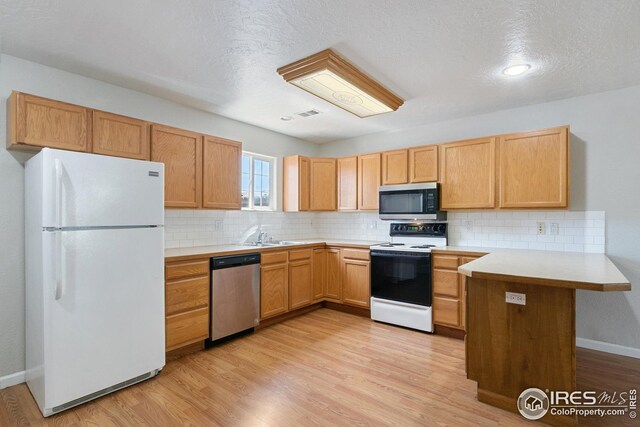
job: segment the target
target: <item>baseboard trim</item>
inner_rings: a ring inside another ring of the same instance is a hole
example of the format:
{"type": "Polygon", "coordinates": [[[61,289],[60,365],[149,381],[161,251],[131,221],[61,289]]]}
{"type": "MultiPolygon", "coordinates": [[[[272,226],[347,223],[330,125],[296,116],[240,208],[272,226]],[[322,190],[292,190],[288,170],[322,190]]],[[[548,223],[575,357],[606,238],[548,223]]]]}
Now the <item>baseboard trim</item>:
{"type": "Polygon", "coordinates": [[[640,349],[599,341],[576,337],[576,346],[578,347],[590,349],[618,355],[636,358],[640,359],[640,349]]]}
{"type": "Polygon", "coordinates": [[[7,388],[19,384],[26,382],[26,371],[20,371],[15,373],[0,377],[0,389],[7,388]]]}

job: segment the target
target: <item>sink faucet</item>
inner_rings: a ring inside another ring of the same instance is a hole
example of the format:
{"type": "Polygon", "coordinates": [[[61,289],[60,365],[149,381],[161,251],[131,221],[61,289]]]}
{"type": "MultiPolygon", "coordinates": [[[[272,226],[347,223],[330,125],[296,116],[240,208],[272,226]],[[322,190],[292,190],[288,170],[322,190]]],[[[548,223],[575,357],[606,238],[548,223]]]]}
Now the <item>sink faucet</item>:
{"type": "Polygon", "coordinates": [[[265,232],[261,231],[258,236],[257,242],[258,244],[262,244],[266,242],[267,236],[267,232],[265,232]]]}

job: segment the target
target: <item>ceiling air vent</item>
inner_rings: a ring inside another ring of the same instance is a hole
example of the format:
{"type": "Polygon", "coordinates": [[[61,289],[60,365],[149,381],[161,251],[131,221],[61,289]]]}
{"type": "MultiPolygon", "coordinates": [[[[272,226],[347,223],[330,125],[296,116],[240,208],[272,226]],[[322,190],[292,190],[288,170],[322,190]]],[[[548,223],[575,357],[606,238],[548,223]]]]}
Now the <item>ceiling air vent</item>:
{"type": "Polygon", "coordinates": [[[296,114],[304,118],[316,115],[321,114],[321,112],[317,110],[313,109],[311,110],[306,111],[302,112],[296,114]]]}

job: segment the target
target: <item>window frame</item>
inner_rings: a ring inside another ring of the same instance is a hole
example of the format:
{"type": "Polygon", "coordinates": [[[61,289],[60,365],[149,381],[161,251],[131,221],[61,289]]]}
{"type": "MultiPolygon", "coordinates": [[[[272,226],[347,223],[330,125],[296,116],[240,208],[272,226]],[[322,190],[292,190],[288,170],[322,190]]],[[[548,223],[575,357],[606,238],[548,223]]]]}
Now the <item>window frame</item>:
{"type": "MultiPolygon", "coordinates": [[[[241,156],[249,156],[249,185],[248,194],[249,202],[247,207],[241,207],[241,210],[254,211],[276,211],[275,188],[275,170],[276,158],[271,156],[261,154],[247,151],[242,151],[241,156]],[[255,188],[254,161],[255,159],[268,162],[269,164],[269,188],[270,202],[268,206],[254,206],[255,188]]],[[[241,175],[243,175],[243,171],[241,166],[241,175]]]]}

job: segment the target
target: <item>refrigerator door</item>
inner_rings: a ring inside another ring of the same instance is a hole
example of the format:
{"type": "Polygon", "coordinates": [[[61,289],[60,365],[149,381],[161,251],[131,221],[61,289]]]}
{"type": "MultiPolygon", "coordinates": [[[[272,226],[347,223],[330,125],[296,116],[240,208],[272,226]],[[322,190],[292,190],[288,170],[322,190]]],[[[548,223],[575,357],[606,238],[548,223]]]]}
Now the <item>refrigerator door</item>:
{"type": "Polygon", "coordinates": [[[160,225],[164,224],[164,165],[159,163],[44,148],[42,152],[43,184],[43,227],[63,228],[72,227],[86,227],[160,225]]]}
{"type": "Polygon", "coordinates": [[[141,228],[137,229],[111,229],[43,232],[45,257],[44,328],[44,362],[45,406],[48,410],[141,375],[164,367],[165,359],[163,228],[141,228]]]}

